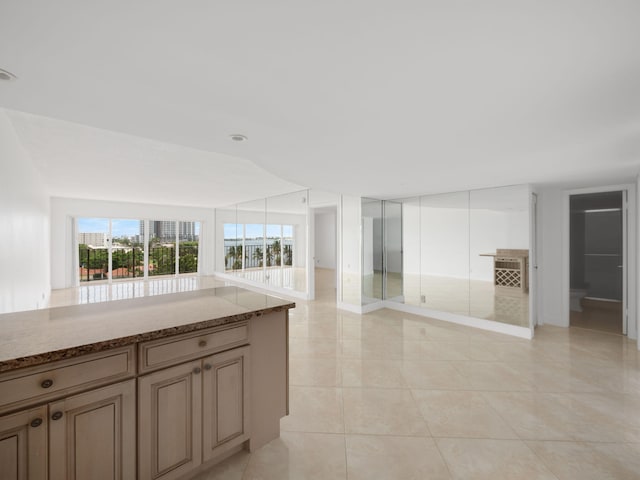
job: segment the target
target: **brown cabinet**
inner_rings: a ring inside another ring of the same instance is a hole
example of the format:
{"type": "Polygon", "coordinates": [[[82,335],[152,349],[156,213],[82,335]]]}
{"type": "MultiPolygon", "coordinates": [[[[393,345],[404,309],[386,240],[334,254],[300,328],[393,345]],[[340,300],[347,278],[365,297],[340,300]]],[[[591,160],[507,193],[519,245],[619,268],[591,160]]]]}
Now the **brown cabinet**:
{"type": "Polygon", "coordinates": [[[135,382],[132,378],[135,374],[135,345],[123,347],[3,373],[0,377],[0,413],[7,413],[0,417],[0,480],[29,478],[36,479],[63,480],[80,478],[125,480],[135,478],[136,468],[135,437],[135,382]],[[131,380],[115,383],[126,378],[131,380]]]}
{"type": "Polygon", "coordinates": [[[243,446],[252,451],[279,436],[281,418],[288,413],[288,308],[216,326],[127,345],[0,373],[0,480],[81,480],[176,479],[196,474],[243,446]]]}
{"type": "Polygon", "coordinates": [[[135,480],[136,471],[135,388],[135,380],[130,380],[69,397],[49,404],[49,471],[51,480],[80,480],[84,479],[101,480],[135,480]]]}
{"type": "Polygon", "coordinates": [[[134,480],[136,471],[135,438],[135,380],[131,380],[67,397],[51,403],[0,417],[0,480],[37,479],[62,480],[87,479],[134,480]]]}
{"type": "Polygon", "coordinates": [[[0,375],[0,414],[33,405],[40,404],[65,396],[129,378],[135,376],[135,345],[132,345],[84,355],[71,359],[58,361],[8,372],[0,375]]]}
{"type": "Polygon", "coordinates": [[[203,461],[207,461],[218,456],[243,442],[249,438],[249,408],[250,404],[249,391],[249,347],[244,347],[208,357],[203,360],[203,393],[202,397],[203,427],[203,461]]]}
{"type": "Polygon", "coordinates": [[[47,480],[47,425],[47,406],[40,406],[13,414],[0,417],[0,480],[47,480]]]}
{"type": "Polygon", "coordinates": [[[138,377],[138,433],[139,479],[158,479],[169,480],[179,478],[205,462],[246,441],[249,437],[248,395],[249,347],[241,347],[138,377]]]}

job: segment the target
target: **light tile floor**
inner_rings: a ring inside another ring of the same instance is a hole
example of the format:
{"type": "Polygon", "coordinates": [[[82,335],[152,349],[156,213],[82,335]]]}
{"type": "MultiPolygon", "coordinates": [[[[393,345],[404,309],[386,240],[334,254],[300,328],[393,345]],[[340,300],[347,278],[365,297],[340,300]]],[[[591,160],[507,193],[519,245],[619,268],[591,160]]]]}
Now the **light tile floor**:
{"type": "Polygon", "coordinates": [[[333,288],[328,290],[315,302],[300,302],[291,313],[290,363],[291,415],[281,421],[282,436],[254,453],[240,452],[201,476],[197,480],[406,479],[640,479],[640,356],[635,343],[623,337],[576,328],[564,329],[545,326],[537,329],[535,340],[529,341],[388,310],[361,315],[338,311],[335,307],[333,288]]]}

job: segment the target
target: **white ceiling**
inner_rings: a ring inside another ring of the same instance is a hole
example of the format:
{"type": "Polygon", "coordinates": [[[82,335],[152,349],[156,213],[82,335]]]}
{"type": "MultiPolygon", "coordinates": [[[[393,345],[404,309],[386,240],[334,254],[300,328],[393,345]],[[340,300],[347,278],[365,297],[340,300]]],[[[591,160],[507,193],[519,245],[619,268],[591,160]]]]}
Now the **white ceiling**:
{"type": "MultiPolygon", "coordinates": [[[[272,189],[283,193],[303,186],[374,197],[406,197],[414,194],[523,183],[618,180],[638,174],[640,161],[640,2],[636,0],[379,0],[319,1],[167,0],[91,2],[86,0],[2,0],[0,7],[0,67],[12,71],[20,79],[0,84],[0,107],[164,142],[166,168],[153,174],[158,185],[191,184],[234,190],[224,168],[239,165],[247,175],[252,163],[285,180],[272,189]],[[244,133],[250,140],[238,145],[227,138],[230,133],[244,133]],[[188,155],[167,143],[188,147],[188,155]]],[[[103,133],[77,147],[74,163],[65,160],[67,147],[74,149],[77,125],[57,131],[45,118],[11,116],[28,149],[47,172],[66,171],[79,164],[102,176],[108,163],[143,173],[160,147],[155,143],[103,133]]],[[[91,195],[92,190],[56,176],[48,180],[68,196],[91,195]]],[[[127,200],[133,184],[111,184],[110,194],[127,200]]],[[[262,181],[237,194],[238,200],[262,196],[262,181]]],[[[164,188],[162,203],[176,203],[183,191],[164,188]]],[[[145,201],[156,202],[147,190],[144,176],[134,182],[145,201]]],[[[194,195],[188,202],[210,203],[212,198],[194,195]]]]}
{"type": "Polygon", "coordinates": [[[49,194],[53,196],[187,206],[200,206],[209,207],[232,204],[251,198],[270,196],[300,190],[300,186],[288,182],[268,172],[246,159],[213,152],[208,152],[39,116],[6,110],[20,140],[44,179],[49,194]]]}

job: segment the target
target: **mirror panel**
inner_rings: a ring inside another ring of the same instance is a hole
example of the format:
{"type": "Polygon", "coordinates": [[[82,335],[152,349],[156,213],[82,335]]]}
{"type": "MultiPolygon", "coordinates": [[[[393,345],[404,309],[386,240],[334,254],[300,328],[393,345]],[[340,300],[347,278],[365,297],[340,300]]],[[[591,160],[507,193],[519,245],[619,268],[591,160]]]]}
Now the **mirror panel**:
{"type": "Polygon", "coordinates": [[[469,191],[444,194],[424,196],[420,199],[421,214],[420,223],[421,246],[420,250],[421,264],[421,307],[468,316],[469,312],[469,191]]]}
{"type": "Polygon", "coordinates": [[[402,230],[403,252],[402,259],[403,281],[403,289],[404,303],[407,305],[422,306],[420,299],[421,295],[420,268],[421,270],[421,251],[420,224],[421,216],[420,197],[413,198],[402,200],[402,230]]]}
{"type": "Polygon", "coordinates": [[[384,201],[384,238],[383,247],[384,269],[384,283],[383,287],[384,299],[399,302],[403,302],[403,251],[402,244],[403,240],[402,231],[403,215],[403,206],[401,202],[395,201],[384,201]]]}
{"type": "Polygon", "coordinates": [[[259,257],[261,252],[265,252],[265,235],[264,228],[266,216],[265,199],[250,201],[237,204],[237,219],[240,243],[237,247],[236,261],[240,268],[238,275],[253,282],[264,283],[264,266],[260,264],[259,257]]]}
{"type": "Polygon", "coordinates": [[[383,230],[382,201],[374,199],[362,198],[362,217],[361,221],[362,243],[362,305],[372,303],[383,299],[383,230]]]}
{"type": "Polygon", "coordinates": [[[470,191],[470,316],[485,319],[527,327],[529,326],[529,291],[528,287],[529,241],[529,190],[527,186],[514,186],[470,191]]]}
{"type": "Polygon", "coordinates": [[[308,190],[266,198],[265,272],[265,283],[271,286],[295,290],[302,292],[307,292],[307,230],[308,190]]]}

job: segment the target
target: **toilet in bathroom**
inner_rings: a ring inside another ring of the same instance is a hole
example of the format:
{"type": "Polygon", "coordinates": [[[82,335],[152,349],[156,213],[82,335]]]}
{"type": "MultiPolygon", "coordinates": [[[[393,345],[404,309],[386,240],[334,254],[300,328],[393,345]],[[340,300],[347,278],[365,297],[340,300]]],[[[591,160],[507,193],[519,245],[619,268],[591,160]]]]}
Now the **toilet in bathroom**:
{"type": "Polygon", "coordinates": [[[581,301],[587,294],[587,290],[583,289],[579,289],[571,288],[570,291],[570,311],[583,312],[582,308],[581,301]]]}

